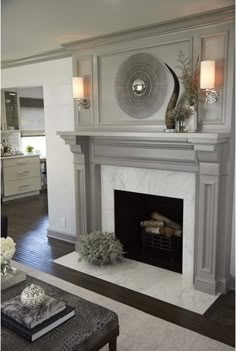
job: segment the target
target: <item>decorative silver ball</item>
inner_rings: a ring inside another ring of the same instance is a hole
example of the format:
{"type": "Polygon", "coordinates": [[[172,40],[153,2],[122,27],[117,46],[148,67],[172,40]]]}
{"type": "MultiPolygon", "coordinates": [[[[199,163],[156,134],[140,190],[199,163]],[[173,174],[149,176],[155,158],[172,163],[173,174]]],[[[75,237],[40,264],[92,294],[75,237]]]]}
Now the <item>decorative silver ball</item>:
{"type": "Polygon", "coordinates": [[[44,300],[45,296],[45,292],[44,291],[41,287],[37,285],[31,284],[32,285],[28,286],[22,291],[21,296],[21,301],[24,306],[29,307],[36,307],[42,304],[44,300]]]}

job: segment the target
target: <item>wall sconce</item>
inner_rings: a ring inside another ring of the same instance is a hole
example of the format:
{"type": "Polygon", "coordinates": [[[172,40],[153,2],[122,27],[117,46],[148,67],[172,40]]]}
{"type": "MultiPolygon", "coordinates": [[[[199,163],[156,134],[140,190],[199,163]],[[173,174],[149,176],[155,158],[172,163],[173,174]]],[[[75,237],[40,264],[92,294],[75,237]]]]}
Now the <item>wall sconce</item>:
{"type": "Polygon", "coordinates": [[[84,95],[84,79],[81,77],[73,77],[73,98],[77,100],[78,106],[84,108],[84,109],[88,109],[90,107],[90,103],[89,99],[85,98],[84,95]]]}
{"type": "Polygon", "coordinates": [[[219,98],[219,92],[214,89],[215,85],[215,61],[211,60],[207,60],[209,61],[201,61],[200,78],[200,89],[204,89],[206,97],[206,101],[209,103],[215,103],[219,98]]]}

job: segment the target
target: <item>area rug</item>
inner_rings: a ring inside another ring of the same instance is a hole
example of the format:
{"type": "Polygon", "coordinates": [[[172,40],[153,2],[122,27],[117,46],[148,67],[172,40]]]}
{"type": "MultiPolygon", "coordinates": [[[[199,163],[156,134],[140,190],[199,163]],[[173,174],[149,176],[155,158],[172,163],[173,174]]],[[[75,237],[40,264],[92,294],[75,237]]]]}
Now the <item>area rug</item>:
{"type": "MultiPolygon", "coordinates": [[[[25,266],[17,262],[13,262],[15,267],[20,269],[40,280],[44,281],[71,293],[79,296],[90,301],[101,305],[117,313],[119,318],[120,328],[120,335],[118,338],[118,351],[192,351],[233,351],[234,348],[199,334],[140,311],[133,308],[97,294],[83,288],[77,286],[55,277],[35,270],[25,266]]],[[[109,351],[106,345],[101,351],[109,351]]]]}
{"type": "Polygon", "coordinates": [[[124,261],[115,265],[101,266],[101,267],[87,263],[82,260],[78,262],[78,253],[73,252],[53,261],[61,265],[106,281],[119,285],[155,298],[167,302],[196,313],[203,314],[213,303],[217,299],[219,295],[215,296],[198,291],[194,289],[191,277],[156,267],[129,259],[124,259],[124,261]]]}

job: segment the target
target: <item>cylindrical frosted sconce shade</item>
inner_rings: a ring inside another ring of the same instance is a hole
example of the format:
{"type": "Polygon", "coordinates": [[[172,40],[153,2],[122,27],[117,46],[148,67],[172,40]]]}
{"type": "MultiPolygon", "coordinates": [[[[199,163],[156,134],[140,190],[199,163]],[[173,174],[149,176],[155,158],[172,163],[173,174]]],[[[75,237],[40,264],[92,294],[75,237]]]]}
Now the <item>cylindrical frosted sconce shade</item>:
{"type": "Polygon", "coordinates": [[[211,89],[215,87],[215,61],[211,60],[207,60],[209,61],[201,61],[200,85],[200,89],[211,89]]]}
{"type": "Polygon", "coordinates": [[[82,77],[73,77],[73,98],[77,99],[81,99],[84,98],[84,94],[83,79],[82,77]]]}

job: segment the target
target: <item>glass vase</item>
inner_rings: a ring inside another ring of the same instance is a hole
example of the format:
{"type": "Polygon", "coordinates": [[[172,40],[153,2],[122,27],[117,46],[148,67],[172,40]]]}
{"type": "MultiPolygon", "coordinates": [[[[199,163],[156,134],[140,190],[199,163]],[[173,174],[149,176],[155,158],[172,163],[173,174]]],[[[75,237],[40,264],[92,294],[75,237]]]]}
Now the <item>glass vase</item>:
{"type": "Polygon", "coordinates": [[[1,263],[1,276],[5,277],[8,273],[15,273],[16,269],[11,267],[11,265],[10,260],[5,260],[5,261],[1,263]]]}
{"type": "Polygon", "coordinates": [[[176,121],[175,128],[177,133],[178,131],[179,133],[183,132],[187,132],[186,122],[185,119],[179,119],[177,120],[176,121]]]}

